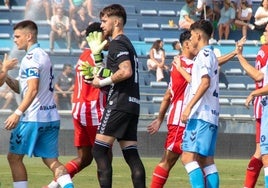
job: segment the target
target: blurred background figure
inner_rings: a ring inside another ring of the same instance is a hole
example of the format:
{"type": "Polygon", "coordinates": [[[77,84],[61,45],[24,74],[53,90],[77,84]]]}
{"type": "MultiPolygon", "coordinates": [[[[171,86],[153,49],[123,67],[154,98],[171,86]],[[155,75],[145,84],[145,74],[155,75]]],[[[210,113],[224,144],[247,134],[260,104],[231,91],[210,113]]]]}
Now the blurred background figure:
{"type": "Polygon", "coordinates": [[[236,14],[235,9],[233,8],[230,0],[224,0],[224,6],[222,8],[220,12],[220,17],[218,22],[218,26],[219,40],[221,40],[224,35],[224,39],[228,39],[229,37],[231,26],[233,24],[236,14]]]}
{"type": "Polygon", "coordinates": [[[34,20],[40,19],[40,12],[41,10],[45,10],[46,18],[47,22],[50,23],[51,15],[51,10],[50,1],[48,0],[26,0],[25,9],[25,19],[29,19],[34,20]]]}
{"type": "Polygon", "coordinates": [[[65,9],[64,8],[65,0],[51,0],[52,14],[53,15],[57,14],[56,13],[57,8],[65,9]]]}
{"type": "Polygon", "coordinates": [[[74,87],[74,77],[72,65],[68,64],[64,64],[62,72],[57,77],[55,85],[55,101],[57,105],[58,109],[63,110],[69,110],[71,109],[72,99],[72,95],[74,87]]]}
{"type": "Polygon", "coordinates": [[[159,82],[163,80],[164,78],[164,70],[168,70],[168,66],[166,65],[165,64],[165,51],[163,48],[163,41],[161,40],[156,40],[153,44],[150,50],[149,58],[147,61],[147,63],[148,71],[155,70],[156,72],[156,81],[159,82]]]}
{"type": "Polygon", "coordinates": [[[247,2],[246,0],[242,0],[241,2],[241,6],[238,9],[237,15],[235,20],[234,22],[237,28],[241,28],[242,34],[243,37],[247,37],[247,30],[248,28],[252,30],[256,27],[254,25],[250,23],[250,21],[252,17],[252,8],[248,6],[247,2]]]}
{"type": "Polygon", "coordinates": [[[256,29],[264,31],[266,26],[268,22],[268,0],[262,0],[261,4],[256,11],[254,16],[255,20],[254,24],[256,29]]]}
{"type": "Polygon", "coordinates": [[[64,38],[66,41],[67,50],[68,48],[70,51],[71,45],[71,39],[70,24],[69,17],[65,16],[64,14],[64,10],[61,8],[57,8],[56,10],[56,14],[52,16],[51,20],[51,24],[50,41],[50,51],[53,52],[54,48],[54,41],[59,38],[64,38]]]}
{"type": "Polygon", "coordinates": [[[181,52],[181,45],[179,41],[174,41],[172,44],[173,50],[176,50],[180,53],[178,53],[180,56],[181,52]]]}
{"type": "Polygon", "coordinates": [[[87,13],[90,17],[95,18],[95,16],[93,14],[93,10],[92,5],[93,7],[92,0],[69,0],[69,15],[70,19],[72,19],[74,15],[75,11],[76,13],[78,9],[82,6],[86,8],[87,12],[87,13]]]}
{"type": "Polygon", "coordinates": [[[185,0],[185,5],[181,8],[180,13],[179,23],[178,24],[180,29],[189,29],[191,24],[195,22],[198,19],[196,15],[195,1],[193,0],[185,0]]]}
{"type": "Polygon", "coordinates": [[[0,109],[11,109],[11,103],[14,98],[14,94],[13,92],[5,82],[4,85],[3,84],[0,88],[0,97],[2,102],[0,103],[3,104],[1,108],[0,109]]]}
{"type": "Polygon", "coordinates": [[[83,6],[78,9],[78,10],[74,15],[74,16],[71,20],[72,29],[73,29],[74,38],[77,44],[79,49],[84,49],[87,43],[86,38],[86,29],[92,22],[92,18],[87,14],[86,10],[83,6]]]}

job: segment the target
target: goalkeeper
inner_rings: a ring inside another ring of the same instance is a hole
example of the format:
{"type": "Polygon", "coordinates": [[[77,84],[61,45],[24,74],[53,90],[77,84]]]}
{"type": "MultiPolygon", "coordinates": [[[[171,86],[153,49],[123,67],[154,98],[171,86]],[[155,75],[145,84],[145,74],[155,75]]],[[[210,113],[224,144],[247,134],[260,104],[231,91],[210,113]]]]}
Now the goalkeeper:
{"type": "MultiPolygon", "coordinates": [[[[74,144],[77,149],[77,157],[68,162],[65,166],[67,170],[71,177],[92,163],[93,157],[91,152],[95,139],[97,128],[100,123],[101,118],[106,104],[106,93],[99,89],[93,87],[91,83],[91,79],[96,75],[100,77],[107,77],[111,75],[111,71],[107,69],[103,68],[102,61],[103,57],[101,53],[108,41],[102,40],[102,31],[100,27],[100,23],[95,22],[88,26],[86,31],[88,44],[90,48],[86,48],[81,54],[76,66],[75,84],[74,88],[73,99],[73,107],[72,111],[74,130],[74,144]]],[[[57,188],[60,186],[54,181],[50,182],[52,183],[42,188],[57,188]]],[[[112,153],[110,152],[109,154],[112,160],[112,153]]]]}

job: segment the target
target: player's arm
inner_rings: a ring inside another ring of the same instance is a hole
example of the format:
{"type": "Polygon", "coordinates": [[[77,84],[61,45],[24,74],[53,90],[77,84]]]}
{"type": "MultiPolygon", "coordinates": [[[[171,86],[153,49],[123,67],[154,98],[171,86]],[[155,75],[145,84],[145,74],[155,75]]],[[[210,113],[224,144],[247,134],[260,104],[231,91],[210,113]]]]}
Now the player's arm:
{"type": "Polygon", "coordinates": [[[237,56],[240,63],[242,67],[251,78],[255,81],[261,81],[264,77],[264,76],[263,72],[262,72],[258,70],[249,63],[248,62],[243,56],[242,54],[238,54],[237,56]]]}
{"type": "Polygon", "coordinates": [[[15,79],[10,77],[10,76],[7,75],[6,79],[5,80],[6,84],[15,92],[19,94],[20,92],[19,81],[15,79]]]}
{"type": "Polygon", "coordinates": [[[243,46],[246,40],[245,36],[244,38],[243,36],[237,43],[236,41],[236,46],[235,50],[229,53],[224,55],[217,58],[218,60],[218,62],[219,66],[220,66],[226,63],[231,59],[237,55],[242,54],[243,46]]]}
{"type": "Polygon", "coordinates": [[[265,86],[259,89],[257,89],[251,92],[248,96],[245,103],[245,106],[248,108],[250,104],[254,99],[256,97],[261,96],[268,95],[268,85],[265,85],[265,86]]]}
{"type": "Polygon", "coordinates": [[[21,103],[15,111],[15,112],[8,117],[4,123],[5,125],[5,129],[9,130],[14,129],[19,121],[20,117],[27,109],[30,106],[37,94],[38,93],[39,79],[35,78],[32,78],[27,81],[28,88],[25,94],[21,103]]]}
{"type": "Polygon", "coordinates": [[[119,69],[112,75],[111,76],[101,80],[99,77],[95,76],[93,81],[92,83],[94,87],[98,88],[113,84],[113,83],[117,83],[125,80],[131,77],[133,73],[133,72],[130,60],[125,60],[119,64],[119,69]]]}
{"type": "Polygon", "coordinates": [[[196,103],[197,103],[207,90],[210,86],[210,79],[209,75],[205,75],[201,77],[201,82],[195,94],[191,100],[190,100],[182,114],[181,119],[181,120],[183,123],[187,123],[187,121],[192,109],[196,103]]]}
{"type": "Polygon", "coordinates": [[[167,89],[162,101],[159,109],[159,113],[156,119],[150,123],[147,127],[147,131],[151,134],[152,134],[156,133],[159,129],[165,117],[165,115],[167,111],[170,104],[171,94],[169,89],[167,89]]]}

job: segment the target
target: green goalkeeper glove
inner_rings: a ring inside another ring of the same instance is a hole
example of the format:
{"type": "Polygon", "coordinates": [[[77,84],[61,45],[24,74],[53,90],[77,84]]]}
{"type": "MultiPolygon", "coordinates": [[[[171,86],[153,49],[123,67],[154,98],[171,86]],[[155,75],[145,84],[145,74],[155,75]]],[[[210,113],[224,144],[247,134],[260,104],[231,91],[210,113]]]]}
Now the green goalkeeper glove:
{"type": "Polygon", "coordinates": [[[101,62],[103,58],[102,54],[101,53],[101,52],[106,44],[107,44],[108,41],[106,40],[102,41],[102,32],[99,32],[95,31],[90,33],[89,33],[87,37],[86,38],[86,39],[91,50],[94,56],[95,60],[95,62],[101,62]]]}
{"type": "Polygon", "coordinates": [[[83,62],[79,65],[78,70],[80,70],[80,75],[85,76],[83,77],[87,80],[93,80],[95,75],[99,77],[104,78],[111,76],[112,74],[111,70],[108,69],[103,67],[102,64],[97,64],[96,66],[92,66],[87,62],[83,62]]]}

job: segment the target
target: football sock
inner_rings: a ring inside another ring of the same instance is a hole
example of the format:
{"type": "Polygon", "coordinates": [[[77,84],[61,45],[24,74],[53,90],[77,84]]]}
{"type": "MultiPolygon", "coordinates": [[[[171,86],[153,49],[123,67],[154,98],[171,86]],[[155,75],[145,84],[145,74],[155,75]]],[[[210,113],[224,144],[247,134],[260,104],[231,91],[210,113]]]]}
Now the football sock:
{"type": "Polygon", "coordinates": [[[69,174],[67,174],[60,176],[57,180],[57,181],[62,188],[74,188],[74,186],[72,182],[71,178],[69,174]]]}
{"type": "Polygon", "coordinates": [[[259,176],[259,174],[263,165],[262,161],[258,159],[253,156],[252,158],[251,158],[246,171],[246,175],[244,185],[244,187],[250,188],[254,188],[256,183],[259,176]]]}
{"type": "Polygon", "coordinates": [[[28,188],[28,181],[19,181],[17,182],[13,182],[13,188],[28,188]]]}
{"type": "Polygon", "coordinates": [[[264,175],[265,177],[264,176],[265,184],[265,188],[268,188],[268,167],[265,167],[264,170],[264,175]]]}
{"type": "Polygon", "coordinates": [[[60,188],[58,183],[56,182],[58,181],[52,180],[54,181],[50,181],[52,182],[48,185],[47,184],[47,188],[60,188]]]}
{"type": "Polygon", "coordinates": [[[79,172],[80,170],[79,165],[73,160],[71,161],[69,161],[66,165],[65,163],[65,168],[66,168],[68,173],[70,174],[71,178],[73,178],[75,174],[79,172]]]}
{"type": "Polygon", "coordinates": [[[108,152],[111,146],[107,143],[101,142],[102,141],[95,140],[95,143],[93,149],[93,156],[97,164],[97,171],[99,183],[101,188],[111,188],[112,186],[112,167],[110,158],[108,152]]]}
{"type": "Polygon", "coordinates": [[[150,188],[163,188],[164,184],[165,184],[167,179],[169,175],[169,172],[163,168],[158,165],[157,165],[154,170],[152,179],[151,186],[150,188]]]}
{"type": "Polygon", "coordinates": [[[211,164],[213,165],[210,165],[204,168],[203,170],[205,174],[206,182],[206,188],[219,188],[219,175],[215,164],[211,164]]]}
{"type": "Polygon", "coordinates": [[[133,146],[135,145],[131,146],[130,146],[123,148],[122,152],[125,160],[129,166],[131,170],[131,175],[134,188],[144,188],[146,187],[145,182],[145,170],[142,162],[138,153],[137,146],[133,146]]]}
{"type": "Polygon", "coordinates": [[[205,188],[204,177],[203,178],[203,173],[199,165],[196,161],[193,161],[185,165],[185,168],[187,172],[189,177],[190,183],[192,186],[192,188],[205,188]]]}

